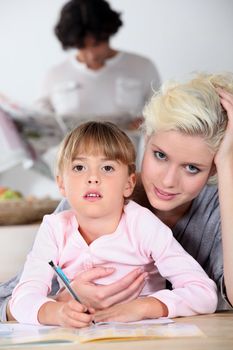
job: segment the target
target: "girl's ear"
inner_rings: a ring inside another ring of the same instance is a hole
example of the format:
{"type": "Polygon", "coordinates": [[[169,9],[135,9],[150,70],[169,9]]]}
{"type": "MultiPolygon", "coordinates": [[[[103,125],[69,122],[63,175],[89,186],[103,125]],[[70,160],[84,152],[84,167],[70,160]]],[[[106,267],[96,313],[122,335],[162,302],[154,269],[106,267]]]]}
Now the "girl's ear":
{"type": "Polygon", "coordinates": [[[136,174],[134,173],[130,175],[129,174],[128,178],[125,188],[124,193],[124,197],[126,198],[130,197],[133,192],[134,188],[136,184],[136,174]]]}
{"type": "Polygon", "coordinates": [[[60,192],[62,196],[66,197],[64,196],[66,196],[64,184],[63,177],[59,175],[56,176],[56,181],[60,192]]]}

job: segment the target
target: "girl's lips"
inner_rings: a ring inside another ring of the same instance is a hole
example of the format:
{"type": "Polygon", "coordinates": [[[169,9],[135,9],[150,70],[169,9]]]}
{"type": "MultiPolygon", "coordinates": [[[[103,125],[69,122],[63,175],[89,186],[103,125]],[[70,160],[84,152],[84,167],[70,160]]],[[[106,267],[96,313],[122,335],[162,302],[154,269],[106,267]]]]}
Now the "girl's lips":
{"type": "Polygon", "coordinates": [[[102,195],[98,192],[94,191],[90,191],[86,193],[83,197],[84,199],[92,202],[98,200],[102,198],[102,195]]]}
{"type": "Polygon", "coordinates": [[[154,186],[154,191],[156,195],[159,199],[166,200],[171,200],[175,198],[177,194],[176,192],[175,194],[162,191],[162,190],[155,187],[154,186]]]}

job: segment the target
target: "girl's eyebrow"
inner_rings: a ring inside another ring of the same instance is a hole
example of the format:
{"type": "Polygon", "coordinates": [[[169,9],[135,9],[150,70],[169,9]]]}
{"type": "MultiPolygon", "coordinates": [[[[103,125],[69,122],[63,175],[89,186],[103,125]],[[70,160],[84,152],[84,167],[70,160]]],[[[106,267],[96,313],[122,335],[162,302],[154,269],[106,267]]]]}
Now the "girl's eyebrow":
{"type": "MultiPolygon", "coordinates": [[[[81,156],[75,156],[77,157],[73,158],[73,161],[80,160],[87,160],[88,158],[89,157],[81,156]]],[[[99,160],[104,161],[118,161],[113,159],[111,159],[113,158],[104,157],[99,160]]]]}

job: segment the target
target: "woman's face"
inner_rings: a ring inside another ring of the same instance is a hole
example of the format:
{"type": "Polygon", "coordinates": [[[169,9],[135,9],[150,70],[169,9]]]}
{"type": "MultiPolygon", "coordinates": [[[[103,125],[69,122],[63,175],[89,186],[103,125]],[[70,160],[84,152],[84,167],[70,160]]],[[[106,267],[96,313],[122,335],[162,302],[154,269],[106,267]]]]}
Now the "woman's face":
{"type": "Polygon", "coordinates": [[[202,137],[198,136],[188,136],[176,131],[161,131],[153,134],[147,141],[142,164],[142,181],[150,203],[154,208],[160,211],[173,211],[183,206],[186,207],[199,193],[208,180],[209,176],[214,174],[215,168],[213,164],[214,155],[208,147],[202,137]]]}

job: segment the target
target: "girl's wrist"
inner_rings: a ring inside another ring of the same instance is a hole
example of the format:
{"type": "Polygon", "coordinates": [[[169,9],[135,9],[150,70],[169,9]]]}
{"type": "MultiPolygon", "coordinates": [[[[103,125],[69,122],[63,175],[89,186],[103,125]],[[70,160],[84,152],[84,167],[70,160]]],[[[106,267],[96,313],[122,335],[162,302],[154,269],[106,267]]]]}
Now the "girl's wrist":
{"type": "Polygon", "coordinates": [[[45,325],[58,325],[58,313],[59,309],[63,303],[61,302],[47,301],[49,302],[47,302],[41,306],[38,312],[37,319],[38,317],[38,322],[45,325]]]}
{"type": "Polygon", "coordinates": [[[143,298],[145,303],[145,307],[144,312],[145,317],[143,318],[152,318],[167,317],[168,315],[168,309],[166,305],[158,299],[157,299],[153,297],[145,297],[147,298],[143,298]]]}

